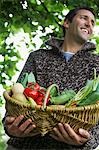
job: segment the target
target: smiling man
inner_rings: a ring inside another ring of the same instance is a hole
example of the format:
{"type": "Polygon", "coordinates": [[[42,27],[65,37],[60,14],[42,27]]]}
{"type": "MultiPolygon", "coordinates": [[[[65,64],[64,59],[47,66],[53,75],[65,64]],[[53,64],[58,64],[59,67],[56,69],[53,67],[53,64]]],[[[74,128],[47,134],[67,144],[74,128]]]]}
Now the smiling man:
{"type": "MultiPolygon", "coordinates": [[[[60,39],[52,38],[45,43],[50,46],[46,49],[41,49],[34,52],[31,52],[21,73],[18,80],[19,83],[25,72],[33,72],[35,76],[37,81],[40,85],[47,88],[50,84],[55,83],[59,85],[60,91],[62,91],[66,88],[71,89],[77,91],[82,88],[85,84],[87,80],[93,78],[93,70],[95,67],[98,75],[99,73],[99,56],[94,54],[95,46],[94,44],[88,41],[93,33],[93,29],[95,24],[95,15],[92,9],[86,7],[82,7],[71,10],[65,17],[63,28],[64,34],[64,39],[60,39]]],[[[33,135],[31,131],[36,129],[36,125],[31,119],[24,121],[24,116],[19,116],[16,118],[7,115],[6,113],[4,124],[5,128],[7,134],[11,137],[8,142],[8,150],[21,150],[19,149],[26,150],[24,149],[31,150],[37,149],[36,150],[42,149],[47,150],[52,149],[56,150],[60,149],[69,150],[92,150],[98,146],[99,142],[99,123],[89,131],[80,128],[77,134],[68,123],[64,124],[60,123],[55,127],[54,127],[52,132],[42,137],[38,130],[37,135],[33,135]]]]}
{"type": "MultiPolygon", "coordinates": [[[[93,32],[93,30],[95,23],[95,17],[93,13],[89,10],[84,9],[82,8],[83,9],[78,9],[74,14],[74,16],[70,18],[68,17],[69,15],[66,16],[64,23],[64,27],[66,32],[65,33],[65,38],[63,44],[63,50],[65,51],[69,51],[75,53],[83,46],[88,39],[90,39],[91,36],[93,32]]],[[[70,15],[73,11],[73,10],[70,13],[70,15]]]]}

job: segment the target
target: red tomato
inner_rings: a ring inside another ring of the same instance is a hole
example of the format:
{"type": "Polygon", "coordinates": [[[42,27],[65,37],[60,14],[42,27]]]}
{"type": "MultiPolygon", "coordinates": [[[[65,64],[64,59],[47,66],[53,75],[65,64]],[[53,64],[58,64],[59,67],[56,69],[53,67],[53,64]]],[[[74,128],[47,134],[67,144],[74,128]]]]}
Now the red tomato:
{"type": "Polygon", "coordinates": [[[35,83],[34,86],[34,90],[40,90],[40,85],[37,83],[35,83]]]}
{"type": "Polygon", "coordinates": [[[30,97],[34,99],[36,102],[36,100],[38,97],[38,91],[34,90],[33,89],[30,93],[30,97]]]}
{"type": "Polygon", "coordinates": [[[29,94],[32,89],[28,87],[29,88],[25,88],[23,93],[27,96],[29,96],[29,94]]]}
{"type": "Polygon", "coordinates": [[[39,90],[39,91],[44,94],[46,93],[46,90],[42,88],[39,90]]]}
{"type": "Polygon", "coordinates": [[[36,100],[37,105],[42,105],[43,101],[43,97],[38,97],[36,100]]]}
{"type": "Polygon", "coordinates": [[[30,88],[25,88],[24,90],[24,94],[29,97],[34,98],[32,99],[36,100],[38,96],[38,91],[34,90],[30,88]]]}
{"type": "Polygon", "coordinates": [[[40,92],[38,92],[39,97],[44,97],[44,94],[40,92]]]}
{"type": "Polygon", "coordinates": [[[40,90],[40,85],[38,83],[30,82],[29,82],[27,86],[34,90],[40,90]]]}
{"type": "Polygon", "coordinates": [[[42,97],[43,96],[44,98],[45,94],[45,91],[41,89],[41,90],[38,91],[40,97],[41,96],[42,97]]]}

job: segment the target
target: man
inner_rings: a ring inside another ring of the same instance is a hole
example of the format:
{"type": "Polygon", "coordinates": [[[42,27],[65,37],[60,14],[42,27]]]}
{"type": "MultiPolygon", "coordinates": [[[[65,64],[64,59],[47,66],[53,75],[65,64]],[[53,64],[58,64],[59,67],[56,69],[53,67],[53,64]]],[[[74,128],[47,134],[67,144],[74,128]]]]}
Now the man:
{"type": "MultiPolygon", "coordinates": [[[[22,71],[18,80],[19,82],[25,72],[30,72],[31,70],[34,74],[38,83],[44,87],[48,87],[50,84],[55,83],[59,85],[60,91],[64,90],[66,87],[74,89],[76,91],[85,85],[87,79],[93,78],[93,68],[96,68],[98,74],[99,72],[99,57],[92,52],[95,48],[94,44],[86,41],[90,39],[92,34],[95,23],[95,15],[92,9],[84,7],[80,7],[70,11],[66,16],[64,22],[64,27],[65,35],[64,40],[61,40],[53,38],[46,43],[52,47],[45,50],[41,49],[30,54],[22,71]]],[[[97,147],[99,143],[99,134],[97,131],[99,130],[99,126],[98,124],[89,132],[83,129],[79,129],[79,133],[75,133],[68,123],[64,125],[60,123],[54,128],[52,134],[49,133],[42,138],[38,132],[37,135],[32,135],[30,131],[35,130],[36,126],[33,122],[29,119],[24,122],[23,121],[24,117],[22,115],[16,118],[9,116],[5,118],[5,124],[4,124],[7,134],[12,137],[8,142],[11,147],[7,149],[11,149],[12,145],[13,148],[22,149],[29,149],[27,150],[34,149],[63,149],[82,150],[80,149],[90,150],[97,147]],[[21,125],[21,120],[23,123],[21,125]]]]}

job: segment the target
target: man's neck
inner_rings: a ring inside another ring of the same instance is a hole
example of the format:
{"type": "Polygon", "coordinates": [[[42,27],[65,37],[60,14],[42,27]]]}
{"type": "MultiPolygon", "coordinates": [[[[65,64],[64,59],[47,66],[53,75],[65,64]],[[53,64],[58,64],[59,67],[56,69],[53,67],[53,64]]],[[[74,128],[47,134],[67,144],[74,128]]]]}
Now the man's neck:
{"type": "Polygon", "coordinates": [[[65,37],[62,47],[62,48],[64,51],[68,51],[74,53],[75,53],[80,50],[83,45],[84,44],[78,43],[75,41],[71,39],[73,38],[69,39],[65,37]]]}

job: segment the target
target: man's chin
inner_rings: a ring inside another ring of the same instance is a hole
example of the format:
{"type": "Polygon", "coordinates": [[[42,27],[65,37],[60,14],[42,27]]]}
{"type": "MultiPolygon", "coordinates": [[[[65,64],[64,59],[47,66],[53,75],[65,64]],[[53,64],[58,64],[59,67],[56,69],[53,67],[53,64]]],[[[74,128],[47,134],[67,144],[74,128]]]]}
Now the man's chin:
{"type": "Polygon", "coordinates": [[[88,34],[81,34],[80,37],[82,40],[86,42],[90,37],[88,34]]]}
{"type": "Polygon", "coordinates": [[[82,39],[83,43],[88,41],[89,39],[89,37],[85,36],[83,36],[82,39]]]}

